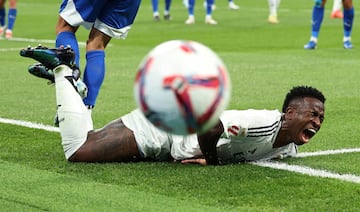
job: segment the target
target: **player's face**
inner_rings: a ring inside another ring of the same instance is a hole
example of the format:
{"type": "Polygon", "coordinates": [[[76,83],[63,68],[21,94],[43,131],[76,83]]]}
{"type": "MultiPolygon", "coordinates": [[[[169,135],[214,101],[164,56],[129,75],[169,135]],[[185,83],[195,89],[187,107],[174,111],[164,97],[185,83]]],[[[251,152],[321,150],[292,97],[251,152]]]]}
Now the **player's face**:
{"type": "Polygon", "coordinates": [[[324,119],[324,104],[320,101],[318,99],[309,97],[302,98],[304,99],[295,100],[291,107],[290,106],[286,112],[286,115],[289,133],[289,135],[293,142],[298,145],[302,145],[308,143],[309,141],[320,129],[324,119]]]}

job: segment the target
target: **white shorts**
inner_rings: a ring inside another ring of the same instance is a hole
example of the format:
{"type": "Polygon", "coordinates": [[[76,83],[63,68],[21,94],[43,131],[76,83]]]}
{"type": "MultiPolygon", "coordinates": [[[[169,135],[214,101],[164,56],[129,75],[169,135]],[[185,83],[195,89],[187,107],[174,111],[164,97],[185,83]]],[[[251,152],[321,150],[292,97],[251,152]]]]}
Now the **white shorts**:
{"type": "Polygon", "coordinates": [[[133,23],[138,11],[140,3],[140,0],[95,0],[91,1],[87,0],[63,0],[61,5],[59,14],[66,22],[72,26],[79,26],[81,25],[88,29],[89,29],[93,26],[97,29],[109,36],[115,38],[121,38],[125,39],[130,28],[133,23]]]}
{"type": "Polygon", "coordinates": [[[170,158],[170,150],[172,143],[171,135],[165,132],[160,130],[150,123],[144,116],[140,110],[135,110],[127,114],[122,117],[121,118],[126,127],[133,131],[138,147],[141,156],[148,159],[159,160],[166,160],[170,158]]]}
{"type": "Polygon", "coordinates": [[[187,158],[198,157],[201,153],[198,143],[196,134],[185,136],[174,135],[163,131],[157,128],[152,124],[148,121],[139,109],[137,109],[129,113],[121,118],[126,127],[132,130],[135,136],[135,139],[137,143],[140,154],[142,157],[160,161],[167,160],[172,158],[178,160],[187,158]]]}

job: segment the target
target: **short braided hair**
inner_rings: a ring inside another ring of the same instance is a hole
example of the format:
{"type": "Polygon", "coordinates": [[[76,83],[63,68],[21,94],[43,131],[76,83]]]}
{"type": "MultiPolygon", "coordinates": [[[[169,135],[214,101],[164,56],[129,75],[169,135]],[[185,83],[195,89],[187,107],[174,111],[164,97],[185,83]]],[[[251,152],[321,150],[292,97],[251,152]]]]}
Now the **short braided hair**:
{"type": "Polygon", "coordinates": [[[287,107],[288,107],[290,102],[295,99],[309,97],[315,98],[322,102],[324,104],[326,99],[322,93],[322,92],[315,88],[310,86],[295,86],[288,92],[285,98],[282,109],[282,112],[286,112],[287,107]]]}

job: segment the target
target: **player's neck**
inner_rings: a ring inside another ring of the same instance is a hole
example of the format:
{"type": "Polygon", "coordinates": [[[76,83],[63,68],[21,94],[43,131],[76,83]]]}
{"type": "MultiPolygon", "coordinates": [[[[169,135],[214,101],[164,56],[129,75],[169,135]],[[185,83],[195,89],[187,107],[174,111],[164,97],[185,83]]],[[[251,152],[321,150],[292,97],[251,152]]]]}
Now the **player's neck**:
{"type": "Polygon", "coordinates": [[[277,135],[273,144],[273,148],[277,148],[280,147],[285,146],[293,142],[289,136],[288,131],[288,125],[286,123],[284,115],[282,115],[281,122],[281,126],[279,131],[277,135]]]}
{"type": "Polygon", "coordinates": [[[273,148],[276,148],[288,145],[288,144],[292,143],[292,142],[288,136],[287,135],[286,130],[280,129],[280,130],[273,144],[273,148]]]}

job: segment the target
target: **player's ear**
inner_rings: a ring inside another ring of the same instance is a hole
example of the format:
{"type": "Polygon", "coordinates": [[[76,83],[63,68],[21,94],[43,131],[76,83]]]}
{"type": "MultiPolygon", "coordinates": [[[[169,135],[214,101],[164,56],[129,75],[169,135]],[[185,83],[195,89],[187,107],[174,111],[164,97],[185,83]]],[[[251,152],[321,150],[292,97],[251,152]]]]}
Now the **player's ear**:
{"type": "Polygon", "coordinates": [[[295,113],[296,112],[296,108],[295,108],[292,106],[288,106],[285,111],[285,115],[286,119],[291,119],[295,113]]]}

